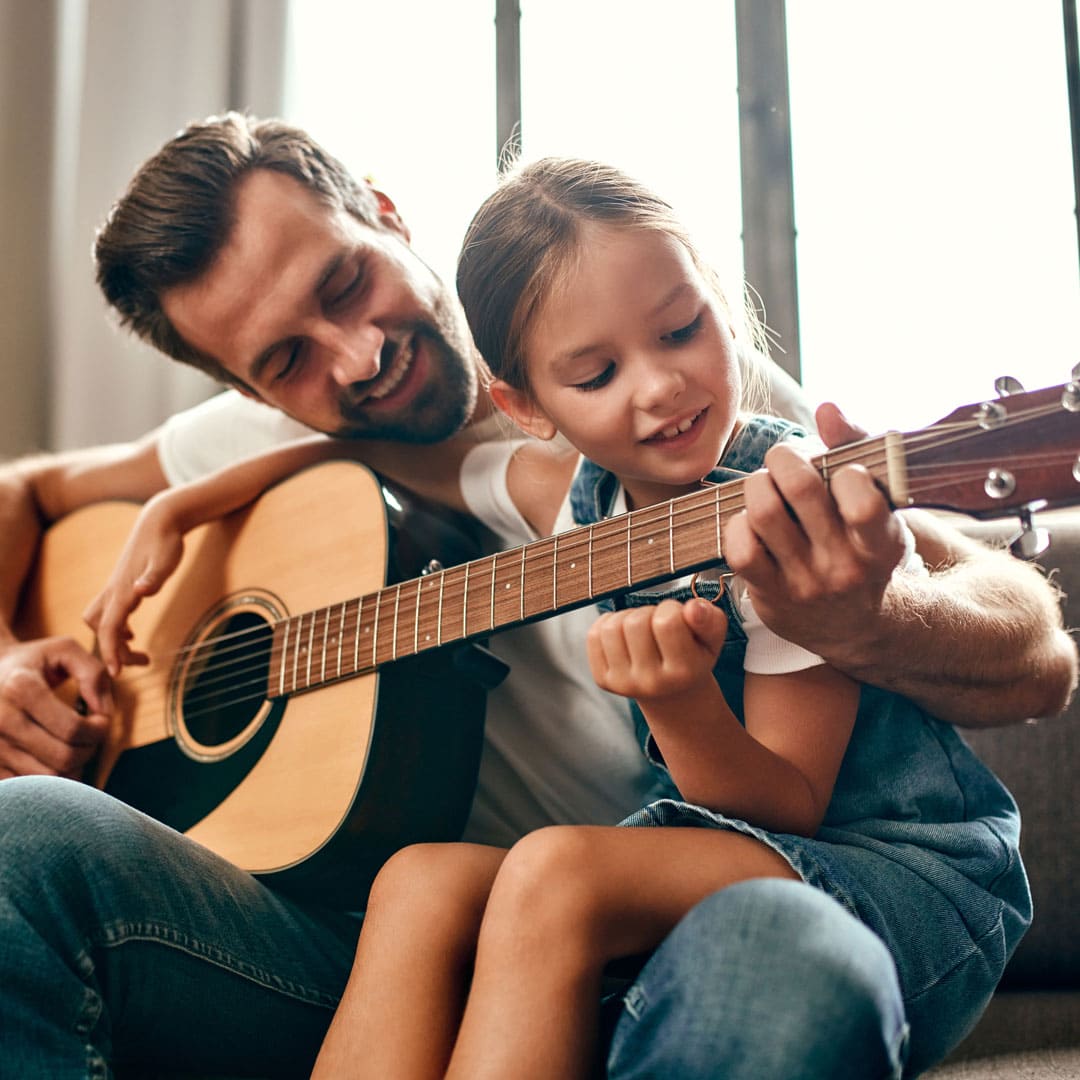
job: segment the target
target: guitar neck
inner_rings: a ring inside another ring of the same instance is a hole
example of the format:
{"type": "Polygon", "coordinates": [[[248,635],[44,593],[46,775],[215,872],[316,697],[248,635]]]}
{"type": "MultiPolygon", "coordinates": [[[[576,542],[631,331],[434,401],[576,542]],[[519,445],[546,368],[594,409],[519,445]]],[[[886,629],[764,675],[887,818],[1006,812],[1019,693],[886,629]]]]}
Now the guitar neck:
{"type": "MultiPolygon", "coordinates": [[[[294,694],[375,670],[385,664],[448,644],[467,641],[713,566],[722,561],[721,534],[725,519],[743,507],[743,480],[735,480],[393,585],[367,595],[281,620],[274,628],[269,686],[273,696],[294,694]]],[[[861,462],[897,503],[907,503],[902,435],[892,433],[813,458],[813,464],[826,479],[839,465],[861,462]]]]}

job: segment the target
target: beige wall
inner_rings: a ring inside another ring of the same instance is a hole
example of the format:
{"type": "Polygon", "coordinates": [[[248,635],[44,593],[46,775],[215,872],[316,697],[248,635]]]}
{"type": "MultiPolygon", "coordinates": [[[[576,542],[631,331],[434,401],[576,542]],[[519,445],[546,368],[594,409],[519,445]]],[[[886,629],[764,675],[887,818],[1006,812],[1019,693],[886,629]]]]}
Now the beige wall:
{"type": "Polygon", "coordinates": [[[0,458],[47,445],[48,402],[48,289],[49,181],[52,165],[52,134],[55,10],[54,0],[0,0],[0,118],[0,206],[5,226],[0,236],[4,251],[0,261],[0,458]]]}

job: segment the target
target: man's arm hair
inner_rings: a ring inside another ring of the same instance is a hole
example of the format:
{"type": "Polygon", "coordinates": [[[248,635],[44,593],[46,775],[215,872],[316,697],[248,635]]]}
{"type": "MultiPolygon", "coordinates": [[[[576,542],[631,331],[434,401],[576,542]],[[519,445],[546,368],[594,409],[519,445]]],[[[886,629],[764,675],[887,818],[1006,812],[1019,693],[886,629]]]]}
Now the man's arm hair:
{"type": "Polygon", "coordinates": [[[13,641],[11,626],[26,577],[30,571],[44,530],[65,514],[93,502],[111,498],[142,501],[168,485],[156,451],[156,431],[138,441],[24,458],[0,466],[0,647],[13,641]]]}
{"type": "Polygon", "coordinates": [[[913,699],[937,717],[964,726],[995,726],[1018,722],[1027,717],[1054,717],[1065,710],[1077,686],[1077,647],[1063,624],[1059,592],[1039,567],[956,532],[922,510],[904,512],[916,536],[918,549],[930,568],[929,577],[895,574],[884,596],[882,616],[865,640],[826,658],[861,681],[891,689],[913,699]]]}

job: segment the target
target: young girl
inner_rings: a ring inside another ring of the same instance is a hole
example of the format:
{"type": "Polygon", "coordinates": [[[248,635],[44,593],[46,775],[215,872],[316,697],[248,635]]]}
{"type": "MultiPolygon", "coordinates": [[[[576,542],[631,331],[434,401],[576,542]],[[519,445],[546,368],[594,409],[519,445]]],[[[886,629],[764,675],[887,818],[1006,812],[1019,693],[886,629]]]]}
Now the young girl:
{"type": "MultiPolygon", "coordinates": [[[[647,955],[705,896],[750,878],[772,877],[822,891],[877,934],[893,957],[906,1013],[879,1059],[849,1063],[857,1075],[889,1076],[903,1059],[915,1073],[945,1054],[979,1016],[1029,919],[1030,901],[1018,851],[1018,817],[1012,799],[952,731],[897,695],[859,685],[765,629],[737,578],[723,584],[685,580],[632,595],[597,620],[588,640],[588,661],[598,684],[637,702],[645,748],[657,767],[658,797],[618,826],[555,826],[530,833],[507,851],[464,843],[403,849],[386,864],[372,888],[353,975],[317,1064],[316,1077],[584,1077],[597,1065],[600,992],[611,963],[647,955]]],[[[800,435],[788,424],[746,412],[732,310],[665,203],[617,171],[595,163],[548,159],[512,172],[478,212],[466,236],[457,285],[478,347],[492,370],[491,397],[531,440],[477,446],[465,456],[454,484],[433,478],[433,491],[496,527],[509,517],[538,537],[758,471],[771,445],[800,435]]],[[[108,586],[88,616],[102,630],[102,655],[112,663],[139,659],[127,645],[126,616],[177,564],[183,530],[246,501],[287,471],[351,447],[322,440],[253,460],[208,481],[173,490],[149,503],[108,586]]],[[[376,467],[394,473],[391,456],[376,467]]]]}

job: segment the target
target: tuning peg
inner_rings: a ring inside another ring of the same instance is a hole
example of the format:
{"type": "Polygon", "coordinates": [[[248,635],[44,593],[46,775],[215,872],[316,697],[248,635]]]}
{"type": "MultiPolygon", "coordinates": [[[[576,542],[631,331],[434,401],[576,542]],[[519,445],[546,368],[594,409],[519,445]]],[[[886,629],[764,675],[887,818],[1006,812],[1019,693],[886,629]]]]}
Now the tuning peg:
{"type": "Polygon", "coordinates": [[[1032,510],[1028,507],[1022,507],[1019,512],[1020,522],[1020,530],[1010,541],[1008,546],[1013,555],[1024,560],[1033,560],[1049,549],[1051,541],[1049,532],[1044,528],[1036,527],[1033,520],[1032,510]]]}
{"type": "Polygon", "coordinates": [[[1023,391],[1023,386],[1016,378],[1007,375],[998,377],[994,383],[994,387],[999,396],[1004,397],[1023,391]]]}

